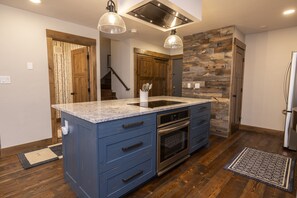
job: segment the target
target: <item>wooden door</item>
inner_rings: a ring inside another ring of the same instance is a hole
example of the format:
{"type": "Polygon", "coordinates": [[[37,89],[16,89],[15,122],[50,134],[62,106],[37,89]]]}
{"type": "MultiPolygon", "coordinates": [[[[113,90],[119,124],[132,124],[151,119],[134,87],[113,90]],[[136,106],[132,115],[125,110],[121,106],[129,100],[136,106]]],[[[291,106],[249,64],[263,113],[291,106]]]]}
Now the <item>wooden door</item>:
{"type": "Polygon", "coordinates": [[[137,96],[139,96],[139,91],[144,83],[151,83],[153,84],[152,89],[149,93],[149,96],[156,96],[167,95],[167,76],[168,60],[166,59],[162,59],[151,56],[143,55],[137,55],[137,66],[136,64],[137,71],[137,75],[136,77],[137,81],[136,86],[137,84],[137,96]]]}
{"type": "Polygon", "coordinates": [[[166,60],[155,58],[154,57],[153,72],[153,79],[152,83],[154,87],[153,88],[151,91],[151,96],[163,96],[167,95],[167,73],[168,61],[166,60]]]}
{"type": "Polygon", "coordinates": [[[85,102],[90,101],[89,90],[89,82],[88,61],[88,52],[87,47],[83,47],[75,50],[72,50],[71,53],[72,74],[72,78],[73,92],[71,93],[73,96],[73,102],[85,102]]]}
{"type": "Polygon", "coordinates": [[[230,117],[231,125],[231,133],[238,131],[241,120],[242,104],[243,81],[244,69],[244,57],[245,53],[244,49],[241,48],[237,46],[235,46],[234,68],[232,77],[231,96],[231,113],[230,117]]]}

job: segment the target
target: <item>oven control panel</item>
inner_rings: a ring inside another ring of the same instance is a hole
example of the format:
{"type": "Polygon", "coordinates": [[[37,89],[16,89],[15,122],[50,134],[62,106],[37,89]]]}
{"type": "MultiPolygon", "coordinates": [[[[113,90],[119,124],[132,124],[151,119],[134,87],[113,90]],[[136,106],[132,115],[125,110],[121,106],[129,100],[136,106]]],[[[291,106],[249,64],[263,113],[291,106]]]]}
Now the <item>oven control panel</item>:
{"type": "Polygon", "coordinates": [[[182,109],[184,110],[180,110],[158,115],[158,124],[157,122],[158,127],[159,127],[174,123],[178,121],[181,121],[189,118],[189,110],[187,109],[182,109]]]}

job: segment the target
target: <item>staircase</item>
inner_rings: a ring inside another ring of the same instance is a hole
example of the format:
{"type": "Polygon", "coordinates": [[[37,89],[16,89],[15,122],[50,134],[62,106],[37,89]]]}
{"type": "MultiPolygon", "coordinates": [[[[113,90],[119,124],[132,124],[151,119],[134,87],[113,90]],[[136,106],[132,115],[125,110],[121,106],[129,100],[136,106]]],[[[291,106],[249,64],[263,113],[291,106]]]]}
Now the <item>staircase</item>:
{"type": "Polygon", "coordinates": [[[101,80],[101,100],[108,100],[117,99],[116,97],[116,93],[114,92],[112,92],[111,87],[111,72],[108,72],[101,80]]]}

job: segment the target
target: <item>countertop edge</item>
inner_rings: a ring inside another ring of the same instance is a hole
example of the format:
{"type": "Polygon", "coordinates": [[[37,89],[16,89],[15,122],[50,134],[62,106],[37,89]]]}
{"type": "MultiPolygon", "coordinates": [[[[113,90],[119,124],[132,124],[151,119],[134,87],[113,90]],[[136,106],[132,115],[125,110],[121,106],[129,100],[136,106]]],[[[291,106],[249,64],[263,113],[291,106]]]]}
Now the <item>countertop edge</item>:
{"type": "MultiPolygon", "coordinates": [[[[92,123],[95,124],[111,121],[128,118],[137,116],[146,115],[159,112],[172,110],[175,109],[188,107],[212,102],[214,100],[207,99],[189,98],[185,98],[179,97],[181,98],[173,97],[166,97],[166,99],[170,99],[182,101],[185,103],[179,104],[171,105],[154,108],[138,107],[133,107],[136,108],[140,108],[137,110],[135,109],[135,112],[131,111],[123,113],[123,112],[117,114],[109,115],[105,115],[100,118],[100,115],[92,114],[89,113],[87,114],[79,110],[75,110],[69,107],[68,105],[72,105],[76,107],[79,106],[82,108],[86,105],[86,107],[90,105],[101,105],[105,102],[101,101],[97,101],[84,103],[61,104],[51,105],[55,109],[76,117],[92,123]],[[193,100],[198,99],[197,102],[193,100]]],[[[123,100],[123,105],[129,105],[127,104],[131,103],[129,99],[127,103],[127,100],[123,100]]],[[[98,109],[97,111],[92,109],[90,110],[89,108],[89,111],[93,111],[98,114],[102,113],[98,109]]],[[[110,101],[113,102],[122,102],[119,100],[115,100],[117,101],[110,101]]]]}
{"type": "MultiPolygon", "coordinates": [[[[116,120],[133,117],[137,116],[146,115],[154,113],[158,113],[158,112],[171,110],[181,108],[192,106],[196,105],[203,104],[211,102],[212,101],[204,101],[206,102],[193,103],[189,104],[185,104],[173,105],[165,107],[159,108],[152,108],[151,111],[143,112],[131,113],[126,115],[116,116],[110,118],[102,119],[95,119],[89,118],[79,115],[76,114],[70,111],[65,110],[61,108],[54,108],[63,112],[79,118],[84,120],[95,124],[111,121],[116,120]]],[[[143,108],[145,107],[141,107],[139,108],[143,108]]]]}

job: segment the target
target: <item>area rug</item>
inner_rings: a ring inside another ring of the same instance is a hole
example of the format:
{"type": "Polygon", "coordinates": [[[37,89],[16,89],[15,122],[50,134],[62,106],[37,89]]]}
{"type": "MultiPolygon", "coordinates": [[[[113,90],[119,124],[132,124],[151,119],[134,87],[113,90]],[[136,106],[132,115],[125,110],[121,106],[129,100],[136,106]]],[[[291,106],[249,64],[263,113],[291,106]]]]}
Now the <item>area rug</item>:
{"type": "Polygon", "coordinates": [[[62,143],[58,143],[58,144],[48,146],[47,148],[41,149],[38,150],[25,153],[20,153],[19,152],[18,157],[24,169],[28,169],[34,167],[56,160],[63,158],[62,151],[62,143]]]}
{"type": "Polygon", "coordinates": [[[295,163],[295,159],[277,154],[266,152],[251,148],[246,147],[229,163],[225,167],[225,169],[235,172],[253,179],[264,183],[281,189],[286,191],[293,192],[293,182],[295,163]]]}

